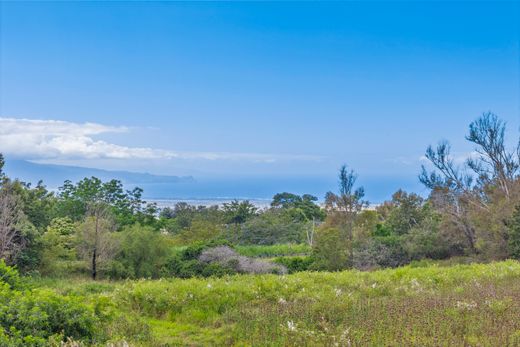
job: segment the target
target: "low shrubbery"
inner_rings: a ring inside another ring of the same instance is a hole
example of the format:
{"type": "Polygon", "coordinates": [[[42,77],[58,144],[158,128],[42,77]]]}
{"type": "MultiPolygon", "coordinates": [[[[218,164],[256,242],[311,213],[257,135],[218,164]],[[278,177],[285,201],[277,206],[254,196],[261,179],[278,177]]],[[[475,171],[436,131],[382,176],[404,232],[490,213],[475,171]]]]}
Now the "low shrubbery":
{"type": "Polygon", "coordinates": [[[295,256],[306,255],[310,254],[312,249],[309,245],[305,244],[275,244],[273,245],[241,245],[235,246],[235,249],[239,254],[250,257],[266,257],[295,256]]]}
{"type": "Polygon", "coordinates": [[[198,261],[208,264],[217,264],[233,269],[236,273],[259,274],[263,274],[272,273],[283,274],[287,272],[287,270],[284,266],[266,261],[260,260],[239,255],[229,246],[220,246],[206,249],[200,254],[198,261]]]}
{"type": "Polygon", "coordinates": [[[238,254],[233,250],[231,244],[225,241],[213,241],[208,243],[201,243],[193,245],[175,253],[167,262],[166,268],[170,276],[182,278],[220,276],[241,273],[286,273],[285,267],[264,261],[252,259],[238,254]]]}
{"type": "Polygon", "coordinates": [[[297,272],[313,270],[314,259],[309,256],[287,256],[285,257],[278,257],[273,260],[274,262],[286,267],[289,273],[293,273],[297,272]]]}
{"type": "Polygon", "coordinates": [[[19,276],[17,271],[0,261],[0,346],[11,347],[42,346],[59,346],[61,341],[74,341],[83,345],[91,345],[120,340],[128,338],[136,340],[143,339],[150,339],[149,331],[147,325],[141,322],[138,317],[120,313],[108,297],[91,295],[87,297],[70,293],[66,294],[60,294],[53,290],[47,289],[31,289],[19,276]]]}

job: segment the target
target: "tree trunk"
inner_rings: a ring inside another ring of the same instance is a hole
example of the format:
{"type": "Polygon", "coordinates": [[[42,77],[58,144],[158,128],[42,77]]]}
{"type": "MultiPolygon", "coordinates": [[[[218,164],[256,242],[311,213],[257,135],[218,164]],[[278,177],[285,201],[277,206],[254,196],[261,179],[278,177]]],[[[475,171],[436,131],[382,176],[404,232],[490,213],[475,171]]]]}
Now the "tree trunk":
{"type": "Polygon", "coordinates": [[[93,250],[92,265],[92,279],[95,280],[96,280],[97,272],[96,264],[97,260],[96,257],[97,259],[96,249],[93,250]]]}

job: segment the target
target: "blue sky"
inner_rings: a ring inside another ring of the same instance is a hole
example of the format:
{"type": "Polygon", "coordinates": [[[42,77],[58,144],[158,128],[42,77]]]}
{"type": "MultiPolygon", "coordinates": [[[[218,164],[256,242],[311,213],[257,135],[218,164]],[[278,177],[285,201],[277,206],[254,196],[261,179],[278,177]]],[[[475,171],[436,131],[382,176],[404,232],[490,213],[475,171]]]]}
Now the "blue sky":
{"type": "Polygon", "coordinates": [[[520,4],[516,2],[282,2],[175,3],[171,2],[1,2],[0,35],[0,115],[5,134],[0,134],[0,150],[9,156],[40,161],[168,174],[179,174],[257,177],[278,176],[333,178],[342,162],[354,167],[367,188],[414,188],[426,145],[447,138],[462,159],[472,148],[464,141],[467,125],[484,111],[492,110],[509,123],[511,142],[518,137],[520,122],[520,4]]]}

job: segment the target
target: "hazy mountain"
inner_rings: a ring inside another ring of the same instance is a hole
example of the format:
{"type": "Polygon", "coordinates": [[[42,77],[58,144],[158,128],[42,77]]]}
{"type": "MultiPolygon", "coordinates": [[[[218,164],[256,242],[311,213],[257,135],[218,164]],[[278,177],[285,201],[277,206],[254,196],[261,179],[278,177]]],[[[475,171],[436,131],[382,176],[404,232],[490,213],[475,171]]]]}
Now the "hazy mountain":
{"type": "Polygon", "coordinates": [[[23,160],[6,160],[5,171],[9,177],[16,178],[26,182],[30,182],[34,184],[41,180],[51,189],[61,186],[65,180],[76,182],[86,177],[94,176],[104,181],[113,179],[117,179],[127,186],[135,186],[144,185],[152,183],[169,184],[174,184],[185,183],[194,181],[193,177],[189,176],[170,176],[154,175],[146,173],[139,173],[123,171],[114,171],[81,167],[35,163],[23,160]]]}

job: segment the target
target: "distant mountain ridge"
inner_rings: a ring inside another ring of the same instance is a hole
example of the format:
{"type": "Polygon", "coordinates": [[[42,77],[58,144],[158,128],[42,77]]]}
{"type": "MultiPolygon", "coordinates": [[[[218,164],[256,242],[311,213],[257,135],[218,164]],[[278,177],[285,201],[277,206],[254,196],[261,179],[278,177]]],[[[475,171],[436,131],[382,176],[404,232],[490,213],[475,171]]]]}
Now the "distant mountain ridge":
{"type": "Polygon", "coordinates": [[[175,176],[155,175],[147,173],[140,173],[124,171],[115,171],[91,168],[50,164],[41,164],[28,161],[27,160],[7,160],[4,169],[7,175],[12,178],[17,178],[23,181],[35,184],[41,179],[47,187],[54,189],[60,187],[65,180],[76,182],[86,177],[90,177],[94,176],[104,181],[115,179],[120,180],[124,185],[133,186],[138,186],[141,184],[159,183],[166,184],[170,184],[194,182],[193,176],[175,176]]]}

